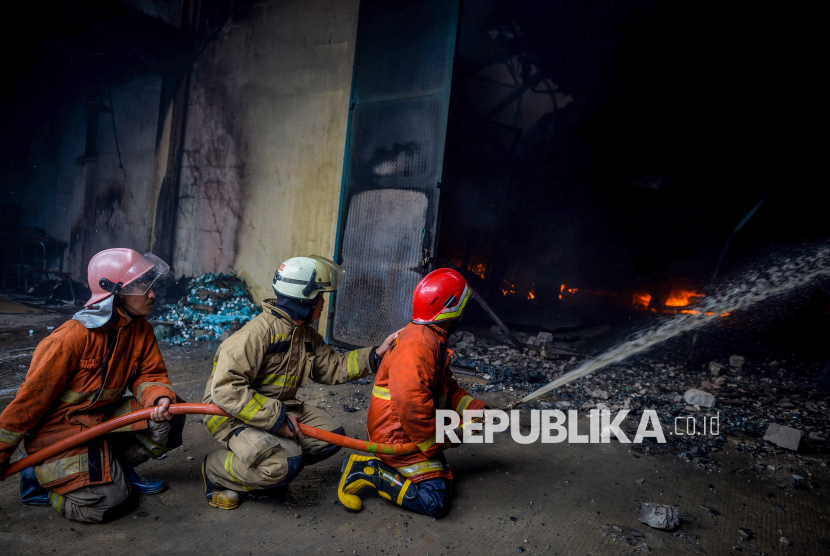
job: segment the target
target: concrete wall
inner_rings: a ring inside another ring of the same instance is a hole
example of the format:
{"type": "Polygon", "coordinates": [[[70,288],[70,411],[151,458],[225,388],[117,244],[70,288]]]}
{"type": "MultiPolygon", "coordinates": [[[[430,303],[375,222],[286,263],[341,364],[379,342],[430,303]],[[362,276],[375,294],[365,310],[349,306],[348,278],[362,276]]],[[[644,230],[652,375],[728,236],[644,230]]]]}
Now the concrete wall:
{"type": "Polygon", "coordinates": [[[174,264],[176,275],[194,275],[208,271],[235,271],[248,282],[257,301],[272,294],[270,285],[278,263],[291,256],[315,254],[332,257],[334,249],[359,2],[355,0],[286,0],[261,3],[235,16],[214,42],[202,53],[193,70],[185,136],[174,264]]]}
{"type": "MultiPolygon", "coordinates": [[[[207,272],[235,271],[248,282],[257,301],[270,296],[273,274],[280,262],[292,256],[316,254],[331,257],[334,251],[357,23],[359,0],[274,0],[236,9],[230,21],[197,57],[190,77],[172,265],[176,276],[192,276],[207,272]]],[[[106,88],[100,101],[112,106],[127,180],[119,167],[110,114],[100,114],[97,157],[79,161],[84,152],[87,120],[86,104],[91,94],[66,101],[64,115],[39,137],[32,150],[33,169],[25,187],[16,192],[17,202],[25,207],[24,225],[41,227],[50,235],[69,242],[69,271],[83,281],[88,260],[98,250],[122,245],[144,252],[150,243],[161,174],[154,176],[154,161],[166,157],[159,119],[162,92],[162,77],[146,74],[112,87],[112,103],[106,88]]]]}

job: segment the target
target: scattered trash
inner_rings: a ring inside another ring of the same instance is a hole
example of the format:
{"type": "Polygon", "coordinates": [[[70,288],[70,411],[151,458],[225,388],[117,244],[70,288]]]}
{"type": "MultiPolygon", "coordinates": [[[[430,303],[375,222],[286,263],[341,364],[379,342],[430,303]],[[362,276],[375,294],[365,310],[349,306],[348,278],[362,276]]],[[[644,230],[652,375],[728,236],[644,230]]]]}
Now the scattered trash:
{"type": "Polygon", "coordinates": [[[244,281],[234,274],[207,273],[188,281],[185,286],[186,294],[176,303],[166,304],[157,319],[152,321],[157,337],[168,337],[173,345],[190,345],[190,340],[226,339],[228,335],[239,328],[261,312],[261,308],[254,304],[244,281]]]}

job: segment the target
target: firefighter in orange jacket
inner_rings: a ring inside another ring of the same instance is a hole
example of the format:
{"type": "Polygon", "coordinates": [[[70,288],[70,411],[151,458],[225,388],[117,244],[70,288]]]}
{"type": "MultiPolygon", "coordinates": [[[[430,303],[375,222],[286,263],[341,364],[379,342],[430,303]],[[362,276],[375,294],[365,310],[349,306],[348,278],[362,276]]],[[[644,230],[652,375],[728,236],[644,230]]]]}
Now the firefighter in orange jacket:
{"type": "Polygon", "coordinates": [[[62,515],[72,520],[90,523],[102,522],[128,507],[125,503],[132,492],[154,494],[164,489],[164,481],[140,477],[133,466],[163,455],[170,448],[180,445],[184,418],[168,413],[169,404],[176,398],[150,324],[145,319],[156,299],[151,285],[170,267],[152,254],[141,255],[130,249],[109,249],[96,254],[90,262],[88,272],[92,296],[82,310],[38,344],[25,380],[13,400],[0,415],[0,468],[7,467],[11,456],[22,441],[30,454],[105,421],[137,409],[155,407],[150,420],[136,423],[120,431],[63,453],[21,473],[21,503],[32,506],[51,505],[62,515]],[[122,397],[128,388],[134,397],[122,397]]]}
{"type": "Polygon", "coordinates": [[[353,455],[343,463],[337,497],[346,508],[356,512],[362,509],[362,503],[356,493],[367,485],[376,488],[380,496],[413,511],[439,518],[449,509],[452,474],[442,452],[450,443],[436,443],[436,409],[452,409],[460,414],[466,409],[485,409],[487,404],[471,397],[455,380],[448,364],[453,351],[447,349],[447,334],[456,328],[472,292],[459,272],[448,269],[439,269],[427,275],[416,287],[413,296],[413,317],[411,323],[404,328],[383,359],[377,374],[370,404],[367,425],[368,439],[373,442],[396,444],[415,442],[420,451],[402,456],[384,455],[377,457],[353,455]]]}

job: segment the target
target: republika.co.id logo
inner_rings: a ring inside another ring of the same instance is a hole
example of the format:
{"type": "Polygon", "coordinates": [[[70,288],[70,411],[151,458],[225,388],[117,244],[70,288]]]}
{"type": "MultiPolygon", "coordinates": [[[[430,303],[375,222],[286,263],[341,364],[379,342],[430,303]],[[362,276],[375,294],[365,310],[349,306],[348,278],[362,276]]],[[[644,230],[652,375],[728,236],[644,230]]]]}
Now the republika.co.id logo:
{"type": "MultiPolygon", "coordinates": [[[[530,431],[526,434],[522,434],[519,409],[509,412],[498,410],[464,410],[463,419],[457,412],[450,410],[436,410],[436,442],[492,443],[494,433],[509,430],[514,441],[520,444],[529,444],[540,440],[544,443],[558,443],[566,441],[570,443],[610,443],[612,436],[622,443],[632,443],[632,439],[620,427],[630,411],[626,409],[618,411],[614,416],[610,410],[591,410],[589,414],[589,434],[580,433],[577,428],[577,410],[569,410],[567,416],[562,410],[530,410],[530,431]],[[459,426],[463,430],[461,439],[458,433],[459,426]]],[[[698,426],[696,417],[675,417],[674,430],[668,433],[677,436],[706,434],[718,436],[719,432],[719,415],[712,417],[704,417],[702,426],[698,426]]],[[[656,410],[644,410],[633,441],[637,445],[647,438],[653,438],[659,443],[667,442],[656,410]]]]}

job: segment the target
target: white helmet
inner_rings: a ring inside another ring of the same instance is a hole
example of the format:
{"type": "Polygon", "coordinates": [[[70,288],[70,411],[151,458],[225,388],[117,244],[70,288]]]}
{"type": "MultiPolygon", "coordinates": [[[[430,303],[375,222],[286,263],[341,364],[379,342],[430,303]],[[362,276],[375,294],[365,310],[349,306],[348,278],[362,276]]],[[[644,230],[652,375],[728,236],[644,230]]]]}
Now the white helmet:
{"type": "Polygon", "coordinates": [[[329,292],[338,289],[342,284],[345,278],[345,269],[341,266],[326,258],[313,255],[309,257],[294,257],[287,260],[279,267],[274,276],[273,288],[276,294],[292,298],[309,300],[315,299],[320,291],[329,292]]]}

